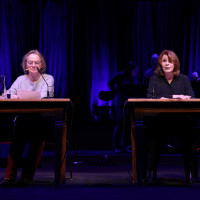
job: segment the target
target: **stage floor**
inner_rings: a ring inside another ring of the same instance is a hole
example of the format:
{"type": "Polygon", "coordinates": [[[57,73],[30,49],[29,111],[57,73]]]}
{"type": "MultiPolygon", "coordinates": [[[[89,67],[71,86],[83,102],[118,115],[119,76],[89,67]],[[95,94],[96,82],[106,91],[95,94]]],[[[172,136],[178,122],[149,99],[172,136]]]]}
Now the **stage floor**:
{"type": "MultiPolygon", "coordinates": [[[[73,172],[73,179],[69,180],[69,167],[67,162],[66,177],[66,182],[58,189],[54,189],[54,159],[53,152],[45,151],[42,159],[41,164],[36,173],[34,181],[28,187],[12,188],[4,188],[0,187],[1,200],[12,199],[28,200],[37,199],[57,199],[78,200],[83,199],[92,200],[97,199],[101,200],[108,199],[135,199],[141,199],[139,200],[148,199],[171,199],[200,199],[199,195],[200,183],[198,182],[192,185],[185,184],[184,165],[182,155],[178,154],[162,154],[158,174],[159,184],[154,186],[146,185],[138,185],[132,183],[131,166],[131,153],[114,153],[105,150],[101,151],[94,151],[80,150],[78,151],[72,151],[72,160],[73,164],[72,168],[73,172]]],[[[4,177],[5,167],[0,168],[0,176],[4,177]]],[[[20,176],[20,168],[18,174],[20,176]]]]}

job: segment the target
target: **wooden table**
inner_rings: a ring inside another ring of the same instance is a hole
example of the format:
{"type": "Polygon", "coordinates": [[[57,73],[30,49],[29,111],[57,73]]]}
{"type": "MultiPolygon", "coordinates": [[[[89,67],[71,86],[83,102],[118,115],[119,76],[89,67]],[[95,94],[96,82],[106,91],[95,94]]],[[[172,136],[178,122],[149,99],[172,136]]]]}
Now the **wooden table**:
{"type": "Polygon", "coordinates": [[[200,113],[200,99],[185,99],[187,100],[179,99],[137,99],[131,98],[127,100],[126,104],[130,107],[129,112],[132,108],[132,112],[130,112],[131,122],[131,132],[132,154],[132,161],[133,181],[134,183],[142,181],[144,178],[144,173],[145,169],[144,162],[144,156],[143,158],[144,152],[144,128],[144,116],[151,116],[156,115],[160,113],[189,113],[193,114],[196,113],[200,113]]]}
{"type": "Polygon", "coordinates": [[[51,116],[55,118],[55,185],[56,187],[63,183],[65,179],[66,155],[65,156],[66,151],[66,147],[67,125],[67,108],[70,102],[70,99],[59,99],[54,98],[50,99],[34,99],[28,100],[22,99],[0,99],[0,114],[5,113],[9,114],[9,113],[13,114],[32,113],[38,113],[44,116],[51,116]]]}

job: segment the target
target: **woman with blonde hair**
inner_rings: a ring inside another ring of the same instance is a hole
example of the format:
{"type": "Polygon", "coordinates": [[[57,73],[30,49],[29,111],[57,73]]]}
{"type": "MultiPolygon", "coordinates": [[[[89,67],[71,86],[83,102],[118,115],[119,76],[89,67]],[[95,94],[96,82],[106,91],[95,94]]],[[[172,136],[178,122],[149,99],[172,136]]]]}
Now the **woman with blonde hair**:
{"type": "MultiPolygon", "coordinates": [[[[24,114],[16,117],[14,125],[14,137],[11,145],[6,168],[5,177],[1,183],[2,186],[14,186],[18,183],[21,185],[27,185],[31,181],[32,181],[36,170],[39,164],[47,135],[48,134],[44,127],[45,119],[39,114],[24,114]],[[17,174],[17,170],[19,166],[21,158],[25,148],[27,142],[29,143],[29,147],[26,159],[21,174],[21,178],[19,182],[16,182],[17,174]]],[[[39,94],[40,98],[44,98],[49,96],[53,97],[54,93],[54,80],[53,76],[44,73],[46,70],[46,64],[43,55],[37,50],[31,50],[23,57],[22,64],[24,75],[19,76],[12,85],[10,89],[11,94],[11,98],[19,98],[18,90],[34,91],[39,94]]]]}

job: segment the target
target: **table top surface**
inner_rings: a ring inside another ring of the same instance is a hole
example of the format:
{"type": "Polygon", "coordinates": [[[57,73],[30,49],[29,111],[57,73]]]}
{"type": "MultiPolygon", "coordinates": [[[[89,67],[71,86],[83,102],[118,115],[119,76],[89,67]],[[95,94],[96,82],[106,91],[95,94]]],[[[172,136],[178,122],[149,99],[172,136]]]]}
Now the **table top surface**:
{"type": "Polygon", "coordinates": [[[129,103],[134,102],[200,102],[200,98],[186,99],[156,99],[140,98],[130,98],[126,101],[129,103]]]}
{"type": "Polygon", "coordinates": [[[0,102],[70,102],[70,99],[68,98],[46,98],[42,99],[0,99],[0,102]]]}

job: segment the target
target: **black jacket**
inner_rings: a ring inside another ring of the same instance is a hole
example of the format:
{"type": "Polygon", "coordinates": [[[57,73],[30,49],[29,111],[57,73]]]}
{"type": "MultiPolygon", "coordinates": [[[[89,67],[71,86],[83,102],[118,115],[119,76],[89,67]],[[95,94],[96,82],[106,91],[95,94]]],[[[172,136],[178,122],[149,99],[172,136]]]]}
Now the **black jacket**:
{"type": "Polygon", "coordinates": [[[175,76],[173,80],[169,85],[168,81],[167,81],[164,76],[159,76],[155,75],[150,78],[149,85],[147,92],[147,98],[159,98],[163,97],[168,98],[172,98],[172,95],[187,95],[193,97],[191,98],[195,98],[195,96],[189,79],[186,75],[180,74],[179,76],[175,76]]]}

